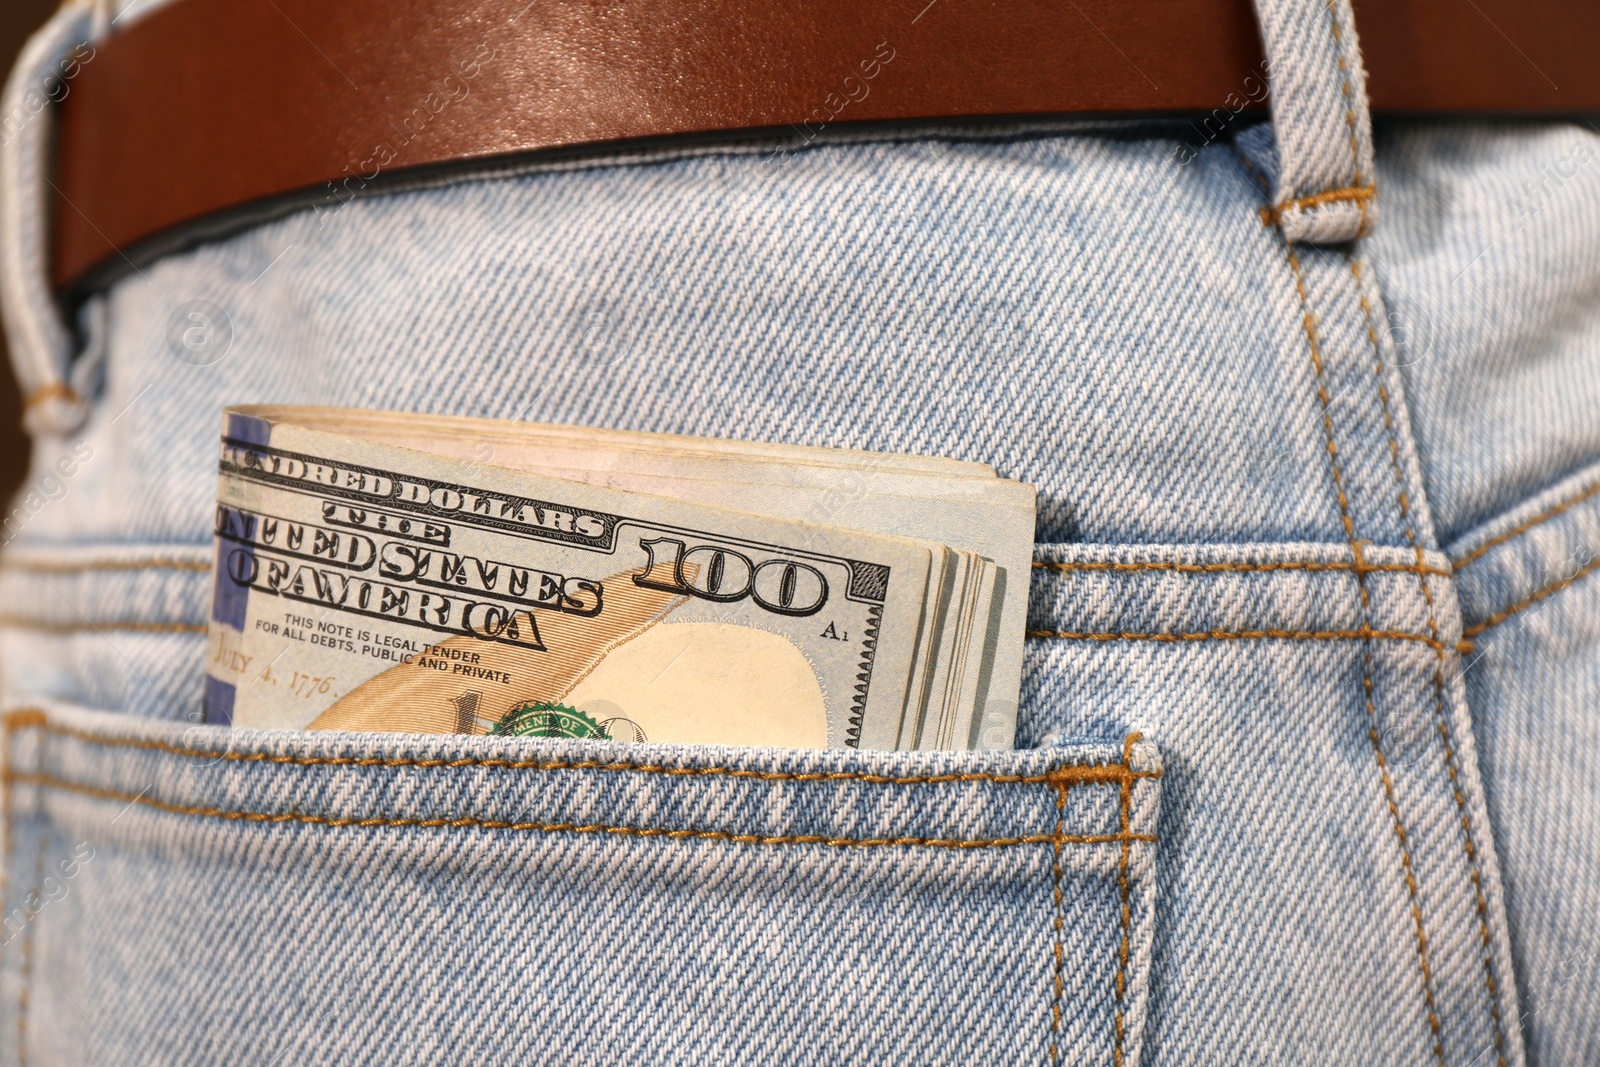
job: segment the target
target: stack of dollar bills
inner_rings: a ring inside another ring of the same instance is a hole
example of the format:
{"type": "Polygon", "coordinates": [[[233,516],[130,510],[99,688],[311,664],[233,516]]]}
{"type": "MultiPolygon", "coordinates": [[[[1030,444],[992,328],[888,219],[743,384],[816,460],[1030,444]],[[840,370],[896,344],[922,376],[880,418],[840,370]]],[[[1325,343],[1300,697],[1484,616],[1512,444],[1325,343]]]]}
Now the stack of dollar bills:
{"type": "Polygon", "coordinates": [[[1010,748],[1014,743],[1035,506],[1034,487],[998,477],[987,465],[941,458],[405,413],[270,405],[227,409],[220,452],[214,583],[205,701],[207,721],[253,727],[606,738],[623,741],[889,749],[1010,748]]]}

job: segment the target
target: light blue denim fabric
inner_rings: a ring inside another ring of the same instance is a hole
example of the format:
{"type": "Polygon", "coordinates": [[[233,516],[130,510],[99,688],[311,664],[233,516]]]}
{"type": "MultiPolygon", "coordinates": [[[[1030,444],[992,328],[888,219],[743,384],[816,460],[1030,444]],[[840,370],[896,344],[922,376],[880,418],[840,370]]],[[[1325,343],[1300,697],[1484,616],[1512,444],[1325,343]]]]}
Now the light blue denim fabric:
{"type": "Polygon", "coordinates": [[[1600,705],[1600,609],[1593,563],[1600,554],[1600,165],[1600,135],[1587,123],[1545,126],[1518,123],[1396,126],[1377,141],[1386,214],[1372,241],[1409,391],[1412,425],[1441,544],[1454,563],[1456,588],[1468,640],[1460,668],[1477,735],[1491,821],[1506,883],[1506,904],[1530,1061],[1542,1064],[1600,1063],[1600,935],[1591,919],[1600,907],[1600,765],[1595,758],[1600,705]]]}
{"type": "Polygon", "coordinates": [[[18,936],[0,947],[0,1033],[32,1062],[208,1062],[252,1050],[261,1061],[580,1060],[861,1062],[1559,1064],[1594,1061],[1600,1037],[1600,779],[1593,756],[1600,660],[1591,562],[1600,551],[1600,199],[1599,136],[1583,124],[1380,123],[1370,168],[1356,34],[1343,5],[1263,3],[1276,119],[1197,146],[1184,123],[1091,123],[826,134],[809,143],[742,141],[456,173],[434,185],[328,200],[133,268],[81,313],[86,353],[24,355],[41,380],[75,380],[90,396],[82,429],[43,438],[0,565],[0,688],[12,719],[5,900],[18,936]],[[981,460],[1041,488],[1018,753],[922,755],[556,746],[506,740],[288,735],[191,726],[201,691],[218,410],[258,402],[350,404],[925,452],[981,460]],[[1374,181],[1383,220],[1353,245],[1350,210],[1284,202],[1374,181]],[[742,840],[828,836],[1022,842],[979,848],[742,840]],[[1059,790],[1037,777],[1058,766],[1097,767],[1106,781],[1059,790]],[[182,343],[196,300],[220,308],[202,345],[182,343]],[[509,764],[635,761],[683,773],[509,764]],[[690,829],[741,837],[641,837],[642,829],[690,829]]]}
{"type": "Polygon", "coordinates": [[[1592,920],[1600,909],[1600,819],[1593,785],[1600,777],[1600,583],[1593,575],[1600,566],[1600,468],[1591,467],[1464,536],[1449,551],[1459,563],[1458,589],[1472,642],[1463,666],[1469,703],[1478,716],[1480,751],[1504,874],[1508,912],[1514,920],[1513,956],[1522,990],[1521,1009],[1531,1051],[1540,1063],[1600,1063],[1600,937],[1592,920]]]}
{"type": "Polygon", "coordinates": [[[26,989],[28,1062],[270,1063],[977,1062],[1000,1057],[1102,1059],[1118,1029],[1125,1059],[1137,1060],[1148,972],[1153,888],[1149,875],[1160,771],[1152,746],[1083,745],[1000,755],[778,752],[734,748],[520,743],[481,739],[276,734],[231,740],[225,728],[177,729],[53,708],[47,720],[9,722],[14,819],[8,837],[12,861],[54,875],[37,912],[4,946],[13,990],[26,989]],[[60,967],[92,943],[106,950],[89,969],[60,967]]]}
{"type": "Polygon", "coordinates": [[[1365,236],[1375,217],[1375,180],[1370,113],[1350,0],[1311,2],[1274,0],[1257,5],[1269,57],[1283,60],[1271,73],[1271,106],[1277,137],[1278,170],[1273,203],[1280,229],[1288,242],[1336,243],[1365,236]]]}

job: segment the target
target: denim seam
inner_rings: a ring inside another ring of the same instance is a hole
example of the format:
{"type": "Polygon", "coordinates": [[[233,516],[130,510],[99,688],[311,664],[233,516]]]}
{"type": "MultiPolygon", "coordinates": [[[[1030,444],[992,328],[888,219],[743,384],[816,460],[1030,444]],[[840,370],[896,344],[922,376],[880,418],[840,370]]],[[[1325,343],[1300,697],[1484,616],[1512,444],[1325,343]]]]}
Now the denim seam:
{"type": "MultiPolygon", "coordinates": [[[[0,910],[9,903],[13,869],[12,852],[14,843],[13,794],[9,780],[0,777],[0,910]]],[[[7,771],[11,767],[14,748],[14,733],[8,720],[6,729],[0,733],[0,749],[4,753],[0,758],[0,767],[7,771]]],[[[0,938],[0,961],[3,961],[4,940],[0,938]]]]}
{"type": "Polygon", "coordinates": [[[171,621],[119,620],[95,622],[85,619],[75,622],[59,623],[27,618],[14,614],[2,614],[0,618],[0,628],[26,629],[61,635],[90,632],[116,631],[156,633],[206,633],[209,624],[171,621]]]}
{"type": "Polygon", "coordinates": [[[1375,630],[1365,625],[1355,630],[1302,631],[1272,629],[1229,631],[1220,630],[1179,632],[1084,632],[1049,630],[1028,630],[1025,635],[1030,638],[1091,641],[1140,640],[1174,643],[1216,640],[1391,640],[1416,642],[1436,648],[1443,647],[1443,643],[1423,634],[1406,631],[1375,630]]]}
{"type": "Polygon", "coordinates": [[[53,723],[39,710],[21,710],[7,718],[7,731],[29,728],[89,744],[137,750],[158,751],[177,756],[235,762],[260,762],[303,766],[409,767],[423,769],[472,767],[519,770],[590,770],[674,776],[711,776],[776,781],[853,781],[889,785],[938,784],[980,781],[996,784],[1049,784],[1059,787],[1097,783],[1117,783],[1126,779],[1161,778],[1164,771],[1135,771],[1127,763],[1066,765],[1039,775],[1011,775],[983,772],[898,776],[875,775],[864,772],[777,772],[725,767],[687,768],[619,761],[510,760],[491,758],[426,759],[383,757],[320,757],[231,752],[179,745],[151,739],[110,737],[53,723]]]}
{"type": "MultiPolygon", "coordinates": [[[[1409,895],[1429,1026],[1434,1038],[1434,1054],[1441,1067],[1445,1064],[1441,1025],[1436,1007],[1426,933],[1420,906],[1420,897],[1409,842],[1378,732],[1372,680],[1372,643],[1367,641],[1363,653],[1363,685],[1369,736],[1400,851],[1405,883],[1409,895]]],[[[1303,325],[1315,374],[1314,379],[1317,400],[1320,404],[1330,468],[1341,519],[1355,560],[1361,560],[1361,544],[1356,535],[1344,486],[1317,330],[1300,260],[1285,237],[1284,249],[1300,301],[1303,325]]],[[[1370,595],[1363,576],[1358,572],[1357,579],[1363,616],[1363,629],[1370,629],[1371,612],[1370,595]]],[[[1440,642],[1429,639],[1429,645],[1437,648],[1440,642]]]]}
{"type": "MultiPolygon", "coordinates": [[[[1340,88],[1344,98],[1349,150],[1351,158],[1353,177],[1352,188],[1368,187],[1375,194],[1375,185],[1369,186],[1363,180],[1358,139],[1358,122],[1355,111],[1348,56],[1348,47],[1334,3],[1328,2],[1325,6],[1335,43],[1341,82],[1340,88]]],[[[1353,198],[1357,204],[1360,212],[1358,234],[1364,234],[1368,229],[1368,207],[1369,196],[1353,198]]]]}
{"type": "Polygon", "coordinates": [[[1240,163],[1245,175],[1256,187],[1264,205],[1256,211],[1264,226],[1275,226],[1279,220],[1271,204],[1272,193],[1271,184],[1267,176],[1239,146],[1236,140],[1231,145],[1234,155],[1240,163]]]}
{"type": "Polygon", "coordinates": [[[0,572],[11,570],[28,573],[49,574],[73,574],[90,571],[122,571],[155,570],[210,571],[213,565],[208,561],[175,559],[121,560],[111,559],[56,563],[39,560],[9,559],[0,564],[0,572]]]}
{"type": "Polygon", "coordinates": [[[1104,562],[1098,561],[1070,562],[1034,561],[1032,569],[1066,572],[1083,571],[1167,571],[1180,573],[1253,572],[1270,572],[1283,570],[1321,572],[1326,571],[1349,571],[1361,574],[1377,572],[1414,573],[1452,578],[1454,572],[1448,569],[1428,566],[1424,563],[1410,564],[1377,564],[1350,562],[1273,561],[1260,563],[1226,562],[1202,564],[1158,561],[1136,562],[1104,562]]]}
{"type": "MultiPolygon", "coordinates": [[[[1458,770],[1458,764],[1446,717],[1443,674],[1446,654],[1441,646],[1436,646],[1433,679],[1436,724],[1442,745],[1448,779],[1447,787],[1455,800],[1462,831],[1462,845],[1469,867],[1480,934],[1480,952],[1494,1033],[1498,1067],[1506,1067],[1504,1026],[1499,1007],[1498,988],[1494,973],[1492,945],[1480,863],[1458,770]]],[[[1406,486],[1399,457],[1398,436],[1384,379],[1382,348],[1374,325],[1371,305],[1366,293],[1362,273],[1354,256],[1347,251],[1345,255],[1358,295],[1374,360],[1373,369],[1390,455],[1400,521],[1419,567],[1423,564],[1423,550],[1415,537],[1406,486]]],[[[1437,609],[1425,575],[1418,572],[1417,582],[1426,605],[1428,630],[1433,639],[1438,640],[1437,609]]]]}
{"type": "Polygon", "coordinates": [[[69,385],[62,382],[50,382],[33,390],[23,398],[22,405],[24,414],[52,400],[60,400],[73,405],[85,403],[85,398],[69,385]]]}
{"type": "Polygon", "coordinates": [[[1265,226],[1274,226],[1278,224],[1283,214],[1291,210],[1303,210],[1333,203],[1354,202],[1359,206],[1362,216],[1361,229],[1366,230],[1368,203],[1377,196],[1377,186],[1368,184],[1360,184],[1359,179],[1357,184],[1319,193],[1292,198],[1259,209],[1259,214],[1265,226]]]}
{"type": "MultiPolygon", "coordinates": [[[[1124,1004],[1126,984],[1126,972],[1130,949],[1129,933],[1131,917],[1130,895],[1128,876],[1131,852],[1131,804],[1132,780],[1124,777],[1120,787],[1120,829],[1121,841],[1119,867],[1120,918],[1121,934],[1115,985],[1115,1037],[1113,1061],[1114,1067],[1122,1067],[1124,1056],[1124,1004]]],[[[1123,766],[1131,771],[1132,746],[1142,737],[1137,733],[1131,733],[1124,739],[1123,766]]],[[[1066,796],[1062,790],[1062,804],[1066,796]]]]}
{"type": "Polygon", "coordinates": [[[1458,572],[1493,549],[1517,538],[1536,527],[1557,517],[1600,493],[1600,480],[1573,496],[1561,501],[1503,534],[1489,539],[1452,563],[1453,570],[1458,572]]]}
{"type": "MultiPolygon", "coordinates": [[[[29,1013],[34,962],[34,931],[38,912],[31,907],[31,900],[42,900],[42,889],[47,830],[41,821],[35,852],[32,886],[23,902],[25,918],[22,936],[16,1028],[17,1032],[17,1058],[19,1067],[27,1067],[27,1021],[29,1013]]],[[[12,837],[8,820],[13,810],[7,803],[8,823],[6,837],[8,844],[12,837]]],[[[42,745],[37,757],[37,764],[42,768],[43,754],[42,745]]],[[[10,766],[8,761],[6,770],[8,774],[10,766]]]]}
{"type": "MultiPolygon", "coordinates": [[[[885,838],[879,839],[830,838],[820,835],[760,835],[715,831],[580,824],[511,823],[466,816],[455,818],[342,818],[293,812],[273,813],[172,804],[143,792],[128,794],[43,774],[45,744],[52,734],[112,747],[167,750],[180,755],[218,755],[135,739],[109,738],[51,723],[41,710],[14,712],[6,717],[3,743],[4,761],[0,806],[7,857],[15,836],[14,787],[18,784],[57,790],[128,805],[137,804],[165,813],[249,822],[396,828],[467,828],[554,833],[599,833],[637,837],[713,840],[744,844],[813,844],[834,847],[940,847],[964,850],[1050,843],[1054,854],[1052,891],[1055,907],[1054,981],[1051,1050],[1052,1062],[1058,1062],[1062,999],[1064,994],[1064,901],[1061,860],[1064,845],[1119,844],[1120,942],[1115,987],[1114,1063],[1122,1067],[1125,1024],[1123,1018],[1131,916],[1129,873],[1132,842],[1156,843],[1156,833],[1134,833],[1131,824],[1131,793],[1135,780],[1160,777],[1161,772],[1133,770],[1132,749],[1142,738],[1136,733],[1126,736],[1120,764],[1060,767],[1042,776],[992,776],[1004,784],[1053,784],[1058,815],[1055,833],[988,839],[885,838]],[[1065,802],[1072,786],[1094,783],[1120,786],[1119,833],[1100,835],[1070,835],[1063,832],[1065,802]],[[34,729],[41,737],[35,773],[17,774],[12,765],[16,733],[24,729],[34,729]],[[1118,772],[1085,778],[1061,773],[1076,770],[1118,772]]],[[[26,1065],[25,1037],[26,1013],[31,980],[31,915],[24,936],[18,1022],[18,1061],[26,1065]]],[[[34,881],[41,882],[45,829],[41,826],[34,881]]],[[[298,762],[295,757],[224,753],[239,759],[257,755],[279,762],[298,762]]],[[[966,780],[966,776],[930,776],[924,780],[966,780]]],[[[703,773],[727,773],[727,769],[704,769],[703,773]]],[[[382,761],[414,765],[422,761],[382,761]]],[[[0,882],[0,900],[6,891],[0,882]]]]}
{"type": "Polygon", "coordinates": [[[596,823],[511,822],[468,815],[449,817],[328,816],[296,812],[271,812],[177,804],[143,793],[131,794],[43,774],[19,774],[8,771],[5,777],[10,784],[52,789],[96,799],[146,807],[163,813],[229,821],[276,824],[291,823],[339,828],[474,829],[550,834],[597,834],[625,837],[720,841],[737,844],[788,845],[817,845],[840,848],[927,847],[961,851],[1050,844],[1101,845],[1137,841],[1153,843],[1157,835],[1125,833],[1089,835],[1035,834],[987,838],[937,838],[910,836],[875,838],[858,838],[792,834],[761,834],[673,827],[643,827],[596,823]]]}
{"type": "MultiPolygon", "coordinates": [[[[1030,844],[1097,844],[1137,840],[1154,842],[1155,834],[1133,834],[1126,830],[1104,835],[1040,834],[978,839],[902,838],[861,839],[815,835],[761,835],[702,830],[581,824],[519,823],[482,819],[474,816],[415,818],[317,816],[297,812],[275,813],[174,804],[143,794],[126,794],[41,773],[18,774],[11,765],[12,742],[18,731],[32,729],[45,739],[54,734],[89,743],[134,750],[165,749],[163,743],[86,734],[53,724],[37,709],[8,714],[5,724],[4,806],[8,838],[11,816],[10,785],[20,784],[59,789],[101,799],[139,804],[170,813],[253,822],[298,822],[329,826],[468,827],[544,832],[601,832],[629,836],[712,839],[749,843],[854,846],[922,845],[953,848],[1002,847],[1030,844]]],[[[1159,777],[1162,772],[1134,771],[1129,761],[1136,734],[1125,746],[1125,759],[1119,764],[1079,766],[1066,765],[1040,776],[993,776],[996,785],[1049,784],[1059,792],[1084,784],[1120,785],[1130,789],[1134,779],[1159,777]]],[[[715,776],[747,776],[730,768],[695,768],[682,771],[715,776]]],[[[316,758],[261,756],[271,761],[294,764],[326,765],[316,758]]],[[[624,768],[639,773],[667,773],[676,769],[627,764],[624,768]]],[[[173,754],[247,758],[252,755],[178,750],[173,754]]],[[[425,761],[384,761],[386,765],[418,766],[425,761]]],[[[877,784],[908,784],[886,777],[877,784]]],[[[930,776],[926,779],[909,779],[912,785],[944,776],[930,776]]],[[[766,776],[770,772],[748,772],[748,776],[766,776]]]]}
{"type": "Polygon", "coordinates": [[[1560,592],[1593,573],[1600,565],[1600,558],[1596,558],[1572,574],[1548,583],[1531,594],[1492,614],[1479,623],[1463,630],[1463,639],[1469,642],[1493,627],[1531,606],[1560,592]]]}
{"type": "Polygon", "coordinates": [[[1050,1058],[1052,1065],[1059,1064],[1059,1036],[1061,1024],[1064,987],[1064,918],[1065,914],[1061,860],[1063,847],[1062,836],[1065,824],[1065,810],[1068,788],[1062,787],[1056,790],[1056,805],[1058,814],[1055,832],[1056,840],[1053,847],[1053,893],[1055,913],[1054,918],[1054,966],[1051,1020],[1050,1058]]]}
{"type": "MultiPolygon", "coordinates": [[[[1283,570],[1324,571],[1351,571],[1359,568],[1355,563],[1339,561],[1322,562],[1289,560],[1254,563],[1242,562],[1226,562],[1203,564],[1164,561],[1112,562],[1083,561],[1079,562],[1032,561],[1032,569],[1063,571],[1091,570],[1126,571],[1159,570],[1182,572],[1263,572],[1283,570]]],[[[80,562],[54,563],[38,560],[10,559],[0,563],[0,572],[10,570],[28,573],[67,574],[94,571],[176,570],[201,572],[211,570],[212,564],[207,561],[172,559],[138,560],[92,560],[80,562]]],[[[1361,564],[1361,572],[1390,572],[1409,573],[1414,571],[1444,577],[1450,577],[1454,572],[1443,568],[1396,563],[1392,564],[1361,564]]]]}

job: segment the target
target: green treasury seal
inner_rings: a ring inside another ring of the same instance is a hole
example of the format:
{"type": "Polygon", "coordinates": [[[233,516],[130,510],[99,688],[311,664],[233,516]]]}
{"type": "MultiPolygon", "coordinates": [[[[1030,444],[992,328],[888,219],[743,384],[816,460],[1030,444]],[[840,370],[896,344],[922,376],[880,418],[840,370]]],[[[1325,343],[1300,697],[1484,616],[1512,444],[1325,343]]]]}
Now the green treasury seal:
{"type": "Polygon", "coordinates": [[[552,702],[534,702],[524,704],[509,711],[490,731],[491,735],[582,739],[587,738],[610,739],[610,735],[600,723],[576,709],[552,702]]]}

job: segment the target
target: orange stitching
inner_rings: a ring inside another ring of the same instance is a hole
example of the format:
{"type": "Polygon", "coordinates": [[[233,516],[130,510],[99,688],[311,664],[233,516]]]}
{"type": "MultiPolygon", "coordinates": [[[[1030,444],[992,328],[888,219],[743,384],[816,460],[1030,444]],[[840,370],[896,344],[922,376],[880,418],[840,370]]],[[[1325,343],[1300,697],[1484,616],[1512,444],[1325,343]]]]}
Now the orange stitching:
{"type": "MultiPolygon", "coordinates": [[[[1360,160],[1357,130],[1358,123],[1354,109],[1353,93],[1342,28],[1333,4],[1329,2],[1326,7],[1338,52],[1337,63],[1341,76],[1341,90],[1345,100],[1346,122],[1354,176],[1354,186],[1364,185],[1360,160]]],[[[1366,205],[1364,199],[1360,202],[1362,214],[1360,232],[1364,233],[1366,229],[1366,205]]]]}
{"type": "Polygon", "coordinates": [[[1271,227],[1277,224],[1278,214],[1271,204],[1272,189],[1266,176],[1244,152],[1235,144],[1235,151],[1248,176],[1256,186],[1265,204],[1256,210],[1264,227],[1271,227]]]}
{"type": "Polygon", "coordinates": [[[1464,639],[1472,639],[1530,606],[1559,592],[1586,577],[1600,567],[1600,556],[1567,577],[1551,582],[1527,597],[1490,616],[1482,622],[1464,630],[1463,635],[1464,639]]]}
{"type": "Polygon", "coordinates": [[[1173,562],[1048,562],[1034,561],[1032,568],[1060,571],[1172,571],[1185,573],[1277,571],[1281,570],[1379,572],[1414,573],[1451,577],[1454,571],[1421,564],[1380,564],[1345,562],[1310,562],[1288,561],[1257,563],[1228,562],[1205,564],[1192,564],[1173,562]]]}
{"type": "Polygon", "coordinates": [[[1266,176],[1255,164],[1235,143],[1234,149],[1249,178],[1253,181],[1264,200],[1270,200],[1271,192],[1266,176]]]}
{"type": "MultiPolygon", "coordinates": [[[[1456,759],[1446,718],[1443,681],[1445,653],[1442,647],[1434,649],[1436,658],[1433,676],[1436,718],[1446,760],[1446,765],[1463,832],[1463,844],[1474,889],[1482,949],[1482,959],[1495,1034],[1498,1067],[1506,1067],[1504,1052],[1504,1028],[1497,997],[1497,984],[1494,977],[1486,897],[1483,889],[1480,868],[1465,798],[1461,789],[1456,759]]],[[[1384,366],[1381,347],[1374,325],[1371,306],[1365,291],[1362,272],[1354,257],[1347,252],[1346,256],[1357,290],[1374,356],[1374,372],[1390,451],[1392,472],[1396,483],[1397,501],[1406,536],[1420,568],[1423,561],[1423,551],[1414,534],[1398,449],[1398,437],[1383,376],[1384,366]]],[[[1439,637],[1434,599],[1425,577],[1419,571],[1417,580],[1427,606],[1429,634],[1435,639],[1439,637]]]]}
{"type": "Polygon", "coordinates": [[[1490,539],[1458,560],[1452,562],[1453,570],[1459,571],[1497,546],[1515,538],[1531,529],[1560,515],[1575,506],[1600,493],[1600,481],[1571,497],[1560,502],[1502,535],[1490,539]]]}
{"type": "Polygon", "coordinates": [[[1276,225],[1285,213],[1292,209],[1306,210],[1330,203],[1343,202],[1357,202],[1362,212],[1361,232],[1365,233],[1366,223],[1367,203],[1377,195],[1376,186],[1364,185],[1348,187],[1286,200],[1275,205],[1258,209],[1265,225],[1276,225]]]}
{"type": "Polygon", "coordinates": [[[1268,639],[1289,640],[1380,639],[1413,641],[1433,647],[1442,647],[1440,642],[1425,635],[1403,631],[1379,631],[1364,625],[1361,629],[1322,631],[1252,630],[1242,631],[1208,631],[1165,633],[1143,632],[1085,632],[1034,630],[1025,631],[1028,638],[1098,641],[1127,640],[1145,640],[1174,643],[1213,640],[1239,640],[1268,639]]]}
{"type": "MultiPolygon", "coordinates": [[[[1131,911],[1128,875],[1131,851],[1131,780],[1124,780],[1121,787],[1120,814],[1121,848],[1119,866],[1119,879],[1121,910],[1121,933],[1118,968],[1114,983],[1116,1003],[1115,1022],[1114,1066],[1122,1066],[1125,1028],[1123,1008],[1126,972],[1130,951],[1130,937],[1131,911]]],[[[1131,759],[1133,746],[1143,738],[1141,734],[1131,733],[1125,737],[1122,766],[1132,774],[1131,759]]]]}
{"type": "Polygon", "coordinates": [[[513,760],[490,758],[427,759],[364,757],[319,757],[230,752],[183,746],[152,739],[109,737],[51,722],[42,712],[31,710],[12,713],[7,722],[8,733],[20,728],[31,727],[86,743],[108,747],[159,751],[174,755],[235,762],[260,762],[301,766],[408,767],[423,769],[474,767],[517,770],[590,770],[675,776],[714,776],[772,781],[854,781],[890,785],[935,784],[980,781],[996,784],[1050,784],[1059,787],[1092,782],[1118,783],[1130,773],[1139,778],[1160,778],[1162,771],[1130,772],[1119,764],[1063,766],[1041,774],[1029,775],[976,772],[900,776],[878,775],[862,772],[777,772],[725,767],[690,768],[616,761],[513,760]]]}
{"type": "Polygon", "coordinates": [[[1281,202],[1277,207],[1280,212],[1291,207],[1303,209],[1319,206],[1329,203],[1353,201],[1362,202],[1372,200],[1378,193],[1375,185],[1358,184],[1351,186],[1308,195],[1281,202]]]}
{"type": "Polygon", "coordinates": [[[31,410],[37,406],[51,399],[59,399],[69,403],[83,403],[83,397],[69,386],[63,383],[56,382],[45,385],[30,392],[23,401],[24,410],[31,410]]]}
{"type": "MultiPolygon", "coordinates": [[[[1410,898],[1429,1024],[1434,1036],[1436,1055],[1443,1067],[1442,1028],[1437,1014],[1418,890],[1407,836],[1395,797],[1393,785],[1377,730],[1371,666],[1371,645],[1369,641],[1365,647],[1363,660],[1365,703],[1369,721],[1369,737],[1380,772],[1386,799],[1400,847],[1405,880],[1410,898]]],[[[1326,391],[1324,367],[1301,264],[1293,249],[1285,244],[1286,256],[1293,273],[1303,313],[1303,320],[1315,372],[1318,399],[1322,406],[1325,435],[1340,514],[1355,559],[1360,563],[1362,543],[1356,537],[1340,470],[1331,414],[1331,404],[1326,391]]],[[[1357,573],[1363,613],[1363,628],[1370,628],[1371,608],[1364,577],[1357,573]]],[[[1435,639],[1423,639],[1437,649],[1441,644],[1435,639]]]]}
{"type": "MultiPolygon", "coordinates": [[[[15,774],[10,765],[11,741],[18,729],[35,728],[114,746],[179,749],[160,743],[98,737],[55,725],[37,708],[8,713],[2,741],[4,766],[0,778],[0,794],[4,807],[4,846],[7,856],[13,831],[12,794],[14,783],[57,789],[129,805],[137,803],[166,813],[249,822],[392,828],[466,828],[553,833],[601,833],[625,836],[712,840],[752,844],[818,844],[831,847],[936,847],[958,849],[990,848],[1049,843],[1055,848],[1057,922],[1055,999],[1053,1032],[1059,1030],[1064,958],[1061,940],[1063,931],[1060,859],[1062,845],[1119,843],[1122,847],[1120,875],[1123,902],[1123,932],[1117,986],[1119,1003],[1125,986],[1125,969],[1129,951],[1128,863],[1132,841],[1156,842],[1155,834],[1132,834],[1128,807],[1133,779],[1161,777],[1161,771],[1134,771],[1131,766],[1131,752],[1142,735],[1130,734],[1125,740],[1121,764],[1102,767],[1060,768],[1043,778],[1058,787],[1057,810],[1063,813],[1068,789],[1081,780],[1058,772],[1107,770],[1121,773],[1091,779],[1122,782],[1122,816],[1117,835],[1070,835],[1063,833],[1064,815],[1059,813],[1055,834],[969,840],[906,837],[873,839],[830,838],[817,835],[752,835],[718,831],[610,826],[602,824],[511,823],[466,816],[450,819],[341,818],[294,813],[268,813],[171,804],[142,792],[134,795],[69,781],[41,773],[15,774]]],[[[1117,1061],[1120,1065],[1123,1023],[1119,1005],[1117,1020],[1117,1061]]],[[[995,780],[1029,780],[1018,776],[994,776],[995,780]]],[[[0,865],[0,885],[4,885],[6,865],[0,865]]],[[[1052,1043],[1052,1058],[1058,1055],[1058,1047],[1052,1043]]]]}
{"type": "Polygon", "coordinates": [[[73,563],[9,559],[0,564],[0,570],[13,570],[34,573],[74,573],[97,570],[121,571],[155,569],[167,569],[193,571],[209,571],[212,564],[206,561],[171,559],[131,560],[91,560],[73,563]]]}
{"type": "Polygon", "coordinates": [[[1324,369],[1314,320],[1300,262],[1294,252],[1286,245],[1287,259],[1294,273],[1295,282],[1302,308],[1302,325],[1308,339],[1315,373],[1317,394],[1320,404],[1327,452],[1330,458],[1330,463],[1340,518],[1358,563],[1360,556],[1338,459],[1338,450],[1334,435],[1331,414],[1331,402],[1326,391],[1324,369]]]}
{"type": "Polygon", "coordinates": [[[57,623],[25,618],[10,614],[0,615],[0,627],[26,629],[55,634],[66,634],[111,631],[157,633],[205,633],[209,625],[177,622],[150,622],[131,620],[102,622],[98,623],[83,621],[64,623],[57,623]]]}
{"type": "Polygon", "coordinates": [[[1054,923],[1054,990],[1052,1002],[1052,1019],[1050,1053],[1052,1064],[1059,1063],[1059,1037],[1062,1015],[1061,1007],[1064,993],[1064,898],[1062,886],[1062,845],[1059,839],[1064,831],[1064,814],[1068,788],[1064,786],[1058,788],[1056,804],[1058,813],[1056,832],[1057,841],[1054,846],[1053,883],[1055,912],[1054,923]]]}
{"type": "Polygon", "coordinates": [[[478,818],[474,816],[411,818],[321,816],[295,812],[272,813],[175,804],[143,794],[128,794],[42,774],[17,774],[7,769],[5,776],[16,783],[65,791],[108,801],[146,806],[167,813],[234,821],[268,823],[295,823],[333,827],[386,828],[461,828],[546,833],[590,833],[645,838],[712,840],[744,844],[791,845],[817,844],[832,847],[924,847],[963,850],[1053,843],[1095,845],[1135,840],[1154,841],[1154,835],[1101,834],[1095,835],[1040,834],[978,839],[903,837],[863,839],[817,835],[760,835],[708,830],[564,823],[516,822],[478,818]]]}
{"type": "MultiPolygon", "coordinates": [[[[1295,208],[1303,210],[1328,203],[1353,201],[1357,203],[1361,212],[1360,233],[1364,234],[1368,227],[1368,202],[1377,196],[1377,186],[1362,183],[1359,165],[1356,169],[1356,183],[1352,186],[1286,200],[1275,205],[1269,204],[1258,209],[1258,214],[1264,226],[1276,226],[1284,212],[1295,208]]],[[[1249,176],[1257,186],[1264,199],[1270,199],[1272,193],[1266,177],[1254,163],[1235,146],[1240,160],[1249,176]]]]}

